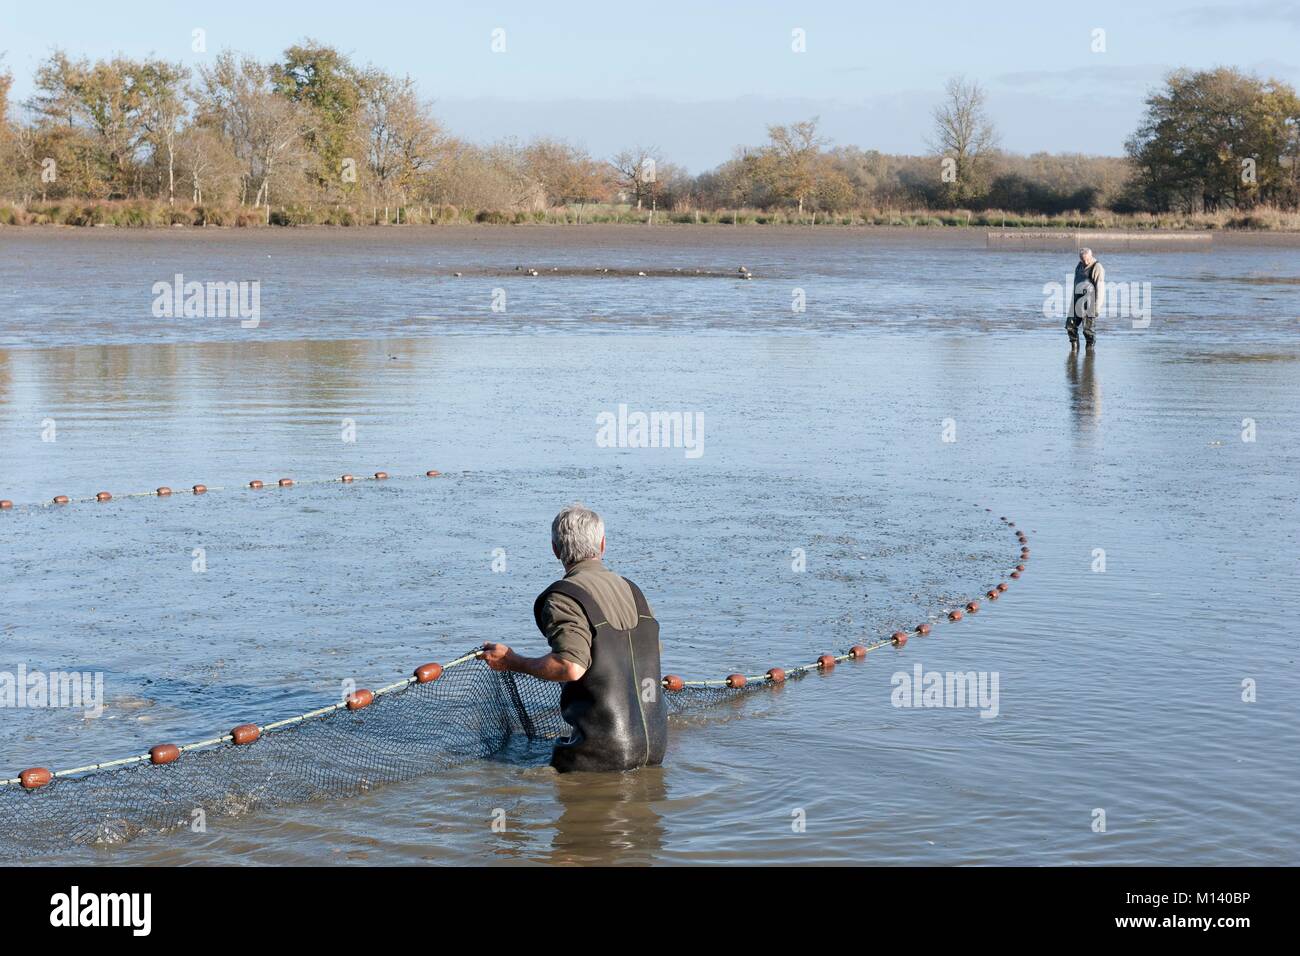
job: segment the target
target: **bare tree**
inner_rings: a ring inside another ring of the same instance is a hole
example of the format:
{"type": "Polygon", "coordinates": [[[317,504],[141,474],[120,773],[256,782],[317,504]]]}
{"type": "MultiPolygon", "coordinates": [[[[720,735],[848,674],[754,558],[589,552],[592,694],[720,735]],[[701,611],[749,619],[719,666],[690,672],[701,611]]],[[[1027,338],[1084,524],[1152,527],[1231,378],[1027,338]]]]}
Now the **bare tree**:
{"type": "Polygon", "coordinates": [[[816,188],[818,159],[824,141],[817,134],[818,117],[787,126],[775,125],[769,127],[769,145],[760,155],[757,168],[777,197],[797,204],[800,216],[804,210],[804,205],[816,188]]]}
{"type": "Polygon", "coordinates": [[[408,76],[399,79],[378,69],[370,69],[363,74],[360,81],[361,96],[360,107],[361,133],[367,148],[367,168],[382,202],[395,195],[402,201],[420,177],[431,169],[443,137],[441,128],[432,115],[428,105],[420,99],[414,81],[408,76]]]}
{"type": "Polygon", "coordinates": [[[658,167],[663,164],[662,155],[656,147],[637,146],[631,149],[620,151],[609,163],[615,175],[617,187],[631,197],[637,209],[641,209],[644,201],[650,198],[654,191],[658,176],[658,167]]]}
{"type": "Polygon", "coordinates": [[[549,204],[558,206],[576,202],[579,207],[578,218],[580,222],[586,203],[607,198],[609,190],[608,167],[594,160],[584,149],[559,140],[539,139],[529,144],[522,153],[526,171],[544,190],[549,204]]]}
{"type": "Polygon", "coordinates": [[[978,83],[956,76],[948,80],[945,89],[945,99],[933,112],[935,127],[931,148],[944,159],[952,160],[943,179],[950,201],[959,204],[975,197],[982,192],[985,160],[997,145],[997,133],[985,110],[986,95],[978,83]]]}
{"type": "Polygon", "coordinates": [[[198,205],[215,202],[226,202],[239,197],[243,180],[243,167],[231,145],[214,130],[204,126],[192,125],[185,128],[178,136],[175,144],[177,161],[182,178],[189,180],[192,203],[198,205]]]}

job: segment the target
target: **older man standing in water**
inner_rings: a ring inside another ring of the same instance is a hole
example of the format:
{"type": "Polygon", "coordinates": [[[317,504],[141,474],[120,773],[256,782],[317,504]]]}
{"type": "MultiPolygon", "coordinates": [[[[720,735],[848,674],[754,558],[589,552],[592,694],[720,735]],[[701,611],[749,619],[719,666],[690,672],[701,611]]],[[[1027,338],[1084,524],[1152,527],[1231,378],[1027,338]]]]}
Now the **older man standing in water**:
{"type": "Polygon", "coordinates": [[[1086,349],[1091,349],[1096,347],[1095,320],[1104,302],[1104,268],[1088,247],[1079,251],[1079,263],[1075,268],[1072,305],[1066,321],[1066,329],[1073,351],[1078,349],[1079,327],[1082,323],[1086,349]]]}
{"type": "Polygon", "coordinates": [[[504,644],[484,643],[481,655],[493,670],[519,672],[564,684],[560,699],[561,713],[574,732],[556,744],[551,763],[558,771],[620,771],[663,763],[667,739],[667,708],[663,696],[658,623],[638,586],[604,567],[602,560],[606,545],[604,523],[598,514],[577,503],[562,510],[551,523],[552,550],[565,567],[565,576],[545,589],[534,603],[534,621],[551,646],[551,653],[535,658],[522,657],[504,644]]]}

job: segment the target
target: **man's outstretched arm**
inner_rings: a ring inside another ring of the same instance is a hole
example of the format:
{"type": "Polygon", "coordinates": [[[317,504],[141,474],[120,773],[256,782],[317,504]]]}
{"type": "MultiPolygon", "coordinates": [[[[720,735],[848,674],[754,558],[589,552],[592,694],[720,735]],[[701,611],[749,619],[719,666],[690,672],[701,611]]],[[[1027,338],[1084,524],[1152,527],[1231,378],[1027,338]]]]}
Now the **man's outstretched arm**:
{"type": "Polygon", "coordinates": [[[587,668],[551,653],[539,657],[529,658],[518,654],[506,645],[497,643],[484,643],[481,655],[491,669],[498,671],[510,671],[528,674],[544,680],[562,682],[578,680],[585,674],[587,668]]]}

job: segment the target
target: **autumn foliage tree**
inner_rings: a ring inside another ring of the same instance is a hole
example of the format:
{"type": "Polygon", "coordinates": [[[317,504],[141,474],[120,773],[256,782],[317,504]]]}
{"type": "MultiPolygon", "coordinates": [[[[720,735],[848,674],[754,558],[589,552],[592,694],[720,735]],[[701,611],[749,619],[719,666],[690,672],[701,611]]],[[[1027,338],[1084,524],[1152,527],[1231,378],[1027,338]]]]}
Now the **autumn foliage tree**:
{"type": "Polygon", "coordinates": [[[1248,208],[1263,202],[1295,209],[1297,202],[1297,163],[1300,159],[1300,100],[1292,87],[1275,80],[1262,80],[1231,68],[1203,71],[1178,70],[1168,76],[1164,87],[1148,97],[1142,123],[1126,145],[1136,170],[1133,186],[1139,204],[1153,210],[1191,212],[1248,208]]]}

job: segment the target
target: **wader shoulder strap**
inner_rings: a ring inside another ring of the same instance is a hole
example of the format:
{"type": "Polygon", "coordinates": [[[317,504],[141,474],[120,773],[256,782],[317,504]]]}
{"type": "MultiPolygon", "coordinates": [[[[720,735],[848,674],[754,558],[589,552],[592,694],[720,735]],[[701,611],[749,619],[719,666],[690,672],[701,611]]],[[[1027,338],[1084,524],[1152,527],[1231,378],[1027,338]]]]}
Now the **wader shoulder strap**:
{"type": "Polygon", "coordinates": [[[647,602],[642,592],[636,584],[629,579],[625,578],[623,580],[628,584],[631,589],[636,607],[638,618],[653,618],[647,602]]]}
{"type": "Polygon", "coordinates": [[[534,604],[534,618],[539,631],[544,631],[542,615],[546,599],[552,593],[562,594],[574,600],[582,608],[594,635],[597,627],[608,624],[608,620],[597,601],[585,590],[569,580],[561,580],[552,584],[539,595],[534,604]]]}

